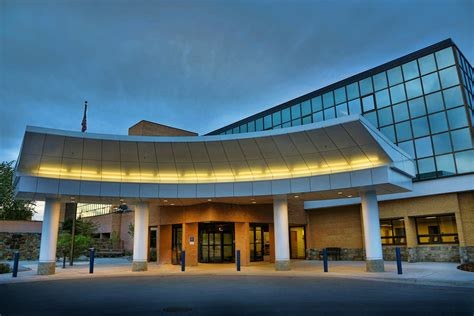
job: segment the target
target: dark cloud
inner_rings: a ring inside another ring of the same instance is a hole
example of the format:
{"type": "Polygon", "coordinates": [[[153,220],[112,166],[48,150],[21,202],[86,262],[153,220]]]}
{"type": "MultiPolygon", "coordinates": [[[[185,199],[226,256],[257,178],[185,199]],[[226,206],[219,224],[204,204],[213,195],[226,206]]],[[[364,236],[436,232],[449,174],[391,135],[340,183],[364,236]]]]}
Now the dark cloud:
{"type": "Polygon", "coordinates": [[[83,100],[87,99],[90,105],[88,123],[90,132],[125,134],[128,127],[142,118],[205,133],[252,114],[451,36],[470,60],[474,61],[473,33],[474,9],[472,1],[259,1],[86,1],[2,0],[0,4],[0,131],[1,140],[0,160],[16,159],[25,125],[31,125],[80,130],[83,100]]]}

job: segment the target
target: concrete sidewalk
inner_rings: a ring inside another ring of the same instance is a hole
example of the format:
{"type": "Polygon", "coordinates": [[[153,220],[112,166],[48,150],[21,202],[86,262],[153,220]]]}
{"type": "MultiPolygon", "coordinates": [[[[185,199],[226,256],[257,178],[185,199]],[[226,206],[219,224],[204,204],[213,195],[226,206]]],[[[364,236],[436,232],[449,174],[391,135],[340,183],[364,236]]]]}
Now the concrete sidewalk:
{"type": "Polygon", "coordinates": [[[459,264],[455,263],[403,263],[403,274],[398,276],[395,262],[385,262],[385,273],[365,273],[365,262],[359,261],[329,261],[329,273],[323,273],[323,265],[322,261],[292,260],[291,264],[292,270],[288,271],[274,271],[274,264],[264,263],[254,263],[248,266],[242,266],[240,272],[236,271],[235,264],[201,264],[197,266],[187,267],[185,272],[181,272],[180,266],[167,264],[161,265],[150,263],[146,272],[131,272],[131,262],[124,258],[97,258],[95,263],[94,274],[89,274],[88,262],[77,262],[73,267],[67,266],[64,270],[58,261],[55,275],[47,276],[36,275],[37,262],[27,261],[20,262],[20,266],[31,270],[18,272],[18,278],[12,278],[11,273],[0,275],[0,283],[9,283],[89,278],[138,276],[195,275],[251,275],[279,277],[279,276],[327,278],[334,277],[379,281],[410,283],[430,285],[456,286],[474,288],[474,273],[461,271],[456,268],[459,264]]]}

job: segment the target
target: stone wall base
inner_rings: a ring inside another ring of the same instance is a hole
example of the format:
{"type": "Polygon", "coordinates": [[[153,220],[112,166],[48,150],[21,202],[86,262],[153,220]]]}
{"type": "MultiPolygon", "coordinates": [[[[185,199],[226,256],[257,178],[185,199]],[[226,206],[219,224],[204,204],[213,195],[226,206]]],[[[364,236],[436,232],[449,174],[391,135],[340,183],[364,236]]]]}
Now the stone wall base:
{"type": "Polygon", "coordinates": [[[366,260],[366,271],[369,272],[384,272],[384,261],[383,259],[379,259],[377,260],[366,260]]]}
{"type": "Polygon", "coordinates": [[[40,262],[38,263],[37,274],[40,275],[50,275],[55,274],[55,272],[56,262],[40,262]]]}
{"type": "Polygon", "coordinates": [[[460,259],[461,263],[474,263],[474,246],[465,246],[463,247],[459,247],[459,249],[460,259]]]}
{"type": "Polygon", "coordinates": [[[132,271],[135,272],[147,271],[147,262],[145,261],[133,261],[132,264],[132,271]]]}
{"type": "Polygon", "coordinates": [[[278,271],[289,271],[290,269],[290,260],[276,260],[275,263],[275,270],[278,271]]]}
{"type": "MultiPolygon", "coordinates": [[[[461,247],[457,245],[432,245],[411,247],[402,246],[382,246],[384,261],[396,261],[395,247],[400,247],[402,260],[409,262],[453,262],[470,263],[474,262],[474,246],[469,246],[461,247]]],[[[348,261],[361,261],[365,260],[365,251],[361,248],[341,248],[341,260],[348,261]]],[[[319,255],[322,250],[321,248],[312,248],[306,250],[307,260],[321,260],[319,255]]],[[[334,258],[329,257],[329,261],[334,258]]]]}

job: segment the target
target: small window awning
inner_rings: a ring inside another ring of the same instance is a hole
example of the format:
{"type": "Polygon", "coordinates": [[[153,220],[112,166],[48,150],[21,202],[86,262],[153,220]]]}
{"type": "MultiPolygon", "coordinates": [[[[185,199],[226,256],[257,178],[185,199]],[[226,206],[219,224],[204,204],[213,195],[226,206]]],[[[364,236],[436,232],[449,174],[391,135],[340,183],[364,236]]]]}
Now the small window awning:
{"type": "Polygon", "coordinates": [[[188,199],[232,198],[289,194],[299,194],[312,198],[321,198],[325,192],[344,189],[356,192],[362,188],[373,188],[380,194],[404,192],[411,189],[411,180],[415,174],[415,165],[411,157],[396,146],[360,115],[344,117],[317,123],[283,129],[232,135],[163,137],[126,136],[84,133],[35,127],[27,127],[16,168],[15,180],[17,198],[41,200],[48,197],[67,199],[71,197],[85,201],[109,201],[121,198],[144,200],[165,198],[188,199]]]}

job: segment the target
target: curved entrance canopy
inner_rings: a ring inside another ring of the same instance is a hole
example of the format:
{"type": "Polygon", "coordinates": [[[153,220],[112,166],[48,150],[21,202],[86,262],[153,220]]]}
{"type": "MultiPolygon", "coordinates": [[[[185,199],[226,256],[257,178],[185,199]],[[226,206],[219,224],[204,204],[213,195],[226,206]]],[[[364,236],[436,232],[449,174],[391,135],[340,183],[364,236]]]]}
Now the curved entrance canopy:
{"type": "Polygon", "coordinates": [[[284,129],[232,135],[171,137],[152,137],[93,134],[34,127],[27,127],[17,165],[15,181],[18,198],[30,199],[61,198],[67,200],[74,197],[83,201],[129,199],[145,200],[156,199],[183,199],[204,200],[214,198],[233,199],[243,197],[261,197],[285,194],[301,194],[313,199],[324,198],[324,192],[343,189],[356,194],[361,187],[372,187],[378,194],[403,192],[411,189],[411,179],[414,175],[414,162],[410,157],[391,142],[361,116],[347,116],[318,123],[284,129]]]}

